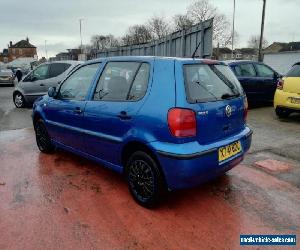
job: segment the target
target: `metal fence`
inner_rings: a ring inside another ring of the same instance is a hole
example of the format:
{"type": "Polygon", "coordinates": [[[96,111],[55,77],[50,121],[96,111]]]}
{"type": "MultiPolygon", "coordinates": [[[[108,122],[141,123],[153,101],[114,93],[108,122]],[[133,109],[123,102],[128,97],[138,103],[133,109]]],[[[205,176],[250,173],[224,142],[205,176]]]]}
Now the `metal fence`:
{"type": "Polygon", "coordinates": [[[213,23],[213,19],[209,19],[209,20],[199,23],[186,30],[181,30],[168,35],[164,38],[151,42],[139,45],[123,46],[101,50],[96,53],[96,57],[127,56],[160,56],[183,57],[191,57],[196,49],[195,57],[205,58],[207,57],[211,57],[212,53],[212,45],[213,23]]]}

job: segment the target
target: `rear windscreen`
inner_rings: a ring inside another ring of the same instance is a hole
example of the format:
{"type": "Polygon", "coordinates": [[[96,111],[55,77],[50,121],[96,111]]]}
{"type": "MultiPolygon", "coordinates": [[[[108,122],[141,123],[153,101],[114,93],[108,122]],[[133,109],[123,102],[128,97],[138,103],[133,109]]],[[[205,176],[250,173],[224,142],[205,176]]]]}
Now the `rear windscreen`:
{"type": "Polygon", "coordinates": [[[215,101],[225,99],[232,97],[238,97],[244,93],[242,88],[239,82],[232,71],[228,66],[215,64],[211,65],[201,64],[194,64],[192,65],[184,65],[184,74],[186,91],[187,97],[189,102],[200,102],[215,101]]]}
{"type": "Polygon", "coordinates": [[[286,76],[289,77],[300,77],[300,65],[294,65],[291,69],[287,74],[286,76]]]}

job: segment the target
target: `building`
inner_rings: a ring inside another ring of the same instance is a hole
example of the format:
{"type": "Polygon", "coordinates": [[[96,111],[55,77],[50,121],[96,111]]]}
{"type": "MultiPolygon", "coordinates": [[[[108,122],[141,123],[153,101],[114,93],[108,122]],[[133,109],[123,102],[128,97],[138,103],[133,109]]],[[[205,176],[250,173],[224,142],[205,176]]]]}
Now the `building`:
{"type": "Polygon", "coordinates": [[[267,64],[273,68],[279,73],[285,75],[288,71],[295,63],[300,62],[300,42],[294,42],[284,43],[274,42],[274,43],[267,47],[264,51],[264,55],[263,62],[267,64]]]}
{"type": "Polygon", "coordinates": [[[35,46],[30,43],[28,38],[25,39],[27,40],[22,40],[14,44],[13,44],[11,40],[8,47],[8,53],[5,59],[6,61],[10,62],[18,58],[25,58],[23,57],[30,58],[37,58],[37,53],[36,46],[35,46]]]}
{"type": "Polygon", "coordinates": [[[265,53],[264,55],[263,62],[268,65],[270,66],[279,73],[283,75],[285,75],[291,68],[294,64],[300,62],[300,51],[283,51],[281,52],[265,53]]]}
{"type": "Polygon", "coordinates": [[[59,53],[54,57],[49,60],[54,61],[71,60],[78,60],[78,56],[80,53],[80,49],[68,49],[67,51],[69,52],[63,52],[59,53]]]}
{"type": "Polygon", "coordinates": [[[280,52],[295,51],[299,51],[300,49],[300,42],[295,42],[283,43],[275,42],[269,46],[265,49],[264,48],[264,53],[276,53],[280,52]]]}
{"type": "Polygon", "coordinates": [[[214,48],[213,51],[213,58],[219,60],[223,61],[224,60],[257,60],[258,56],[258,52],[256,49],[250,48],[245,48],[237,49],[233,50],[233,54],[232,51],[232,50],[226,47],[222,48],[214,48]]]}
{"type": "Polygon", "coordinates": [[[0,51],[0,62],[2,62],[7,63],[8,61],[8,49],[3,49],[3,50],[2,54],[0,51]]]}

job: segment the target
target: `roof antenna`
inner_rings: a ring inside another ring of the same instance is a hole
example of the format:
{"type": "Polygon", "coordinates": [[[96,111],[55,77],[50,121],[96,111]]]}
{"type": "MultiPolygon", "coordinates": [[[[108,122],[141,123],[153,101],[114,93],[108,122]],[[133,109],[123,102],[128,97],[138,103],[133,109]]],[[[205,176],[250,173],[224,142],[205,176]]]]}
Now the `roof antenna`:
{"type": "Polygon", "coordinates": [[[195,50],[192,55],[193,60],[194,59],[197,51],[201,43],[201,40],[200,40],[195,50]]]}

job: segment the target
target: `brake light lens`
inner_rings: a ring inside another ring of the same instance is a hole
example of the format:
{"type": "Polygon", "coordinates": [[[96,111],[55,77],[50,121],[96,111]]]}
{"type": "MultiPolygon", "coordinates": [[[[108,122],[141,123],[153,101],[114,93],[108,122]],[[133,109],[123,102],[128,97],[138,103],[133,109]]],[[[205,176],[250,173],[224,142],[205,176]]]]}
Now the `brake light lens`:
{"type": "Polygon", "coordinates": [[[282,90],[283,89],[284,81],[281,79],[279,79],[277,83],[277,89],[282,90]]]}
{"type": "Polygon", "coordinates": [[[244,121],[246,122],[248,114],[248,101],[246,95],[244,98],[244,121]]]}
{"type": "Polygon", "coordinates": [[[177,108],[173,108],[169,110],[168,115],[168,124],[171,134],[176,137],[191,137],[196,136],[196,115],[194,111],[189,109],[177,108]]]}

